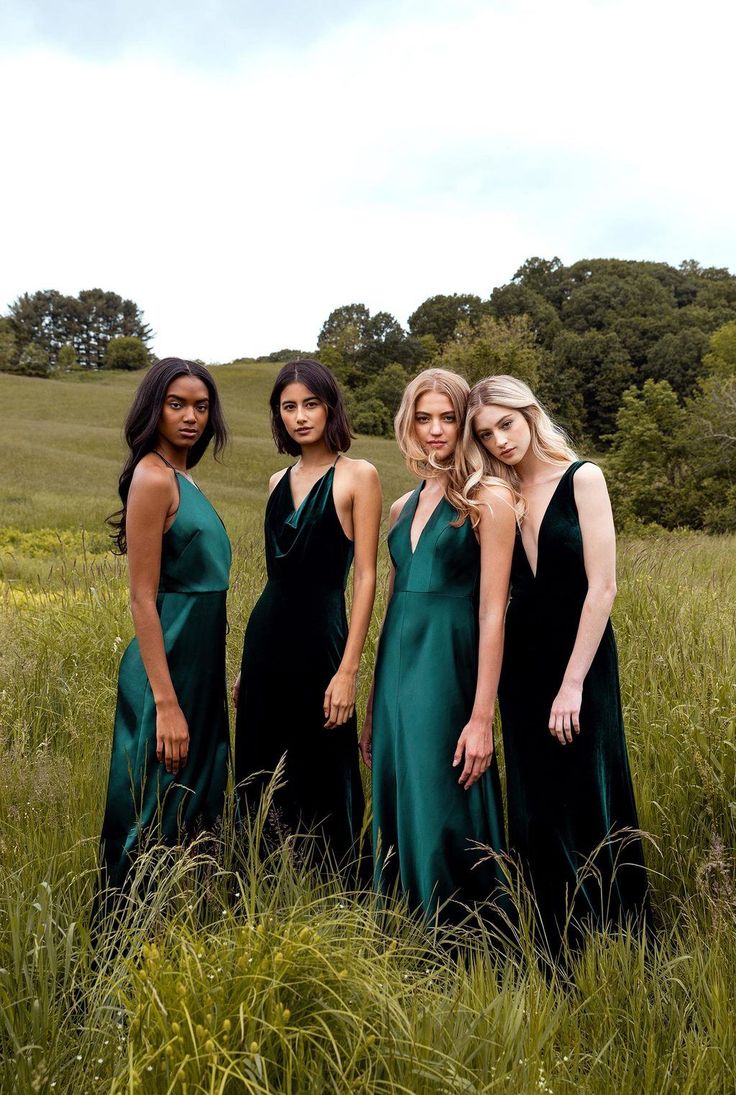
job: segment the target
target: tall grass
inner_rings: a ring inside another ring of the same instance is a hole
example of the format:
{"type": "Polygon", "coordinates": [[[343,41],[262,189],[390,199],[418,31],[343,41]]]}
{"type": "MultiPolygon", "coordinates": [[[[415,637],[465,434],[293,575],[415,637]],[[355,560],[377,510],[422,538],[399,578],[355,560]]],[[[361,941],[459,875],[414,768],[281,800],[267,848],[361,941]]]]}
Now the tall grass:
{"type": "MultiPolygon", "coordinates": [[[[0,1091],[11,1093],[178,1093],[464,1092],[730,1095],[736,1088],[736,730],[735,539],[680,535],[623,544],[615,616],[629,746],[642,826],[645,830],[658,937],[645,949],[635,937],[596,936],[562,973],[544,974],[523,925],[517,949],[504,948],[474,919],[459,935],[420,927],[400,904],[380,904],[312,871],[287,848],[260,862],[225,824],[216,844],[199,844],[182,855],[152,860],[160,882],[151,895],[134,894],[118,934],[92,949],[89,926],[119,658],[131,634],[124,565],[102,552],[102,520],[115,505],[114,485],[119,463],[119,427],[136,378],[114,377],[49,382],[0,376],[0,385],[17,410],[0,439],[1,466],[15,468],[0,488],[5,530],[0,537],[0,1091]],[[49,449],[37,443],[41,420],[49,449]]],[[[281,460],[272,453],[263,411],[272,376],[267,367],[241,366],[218,374],[237,442],[222,469],[205,463],[199,476],[222,512],[235,543],[228,652],[230,676],[236,673],[246,617],[264,582],[260,526],[265,481],[281,460]]],[[[390,444],[360,439],[358,451],[379,464],[388,502],[408,484],[390,444]]],[[[360,681],[359,706],[364,707],[382,607],[380,596],[360,681]]]]}
{"type": "MultiPolygon", "coordinates": [[[[736,830],[734,712],[735,674],[733,540],[678,537],[624,545],[616,617],[628,734],[642,827],[652,835],[648,853],[659,935],[646,950],[635,937],[596,937],[564,975],[545,977],[531,956],[523,930],[520,952],[507,953],[473,920],[458,939],[419,927],[400,905],[386,907],[322,879],[285,851],[262,864],[247,857],[227,826],[218,850],[202,845],[163,867],[155,898],[133,900],[121,943],[92,952],[87,921],[95,882],[96,847],[107,769],[117,661],[129,635],[124,572],[116,561],[81,558],[56,570],[54,582],[5,589],[0,644],[2,747],[0,782],[0,1086],[7,1092],[577,1092],[731,1092],[735,1087],[736,919],[733,849],[736,830]]],[[[259,541],[243,536],[236,555],[231,670],[236,669],[243,619],[263,580],[259,541]]]]}

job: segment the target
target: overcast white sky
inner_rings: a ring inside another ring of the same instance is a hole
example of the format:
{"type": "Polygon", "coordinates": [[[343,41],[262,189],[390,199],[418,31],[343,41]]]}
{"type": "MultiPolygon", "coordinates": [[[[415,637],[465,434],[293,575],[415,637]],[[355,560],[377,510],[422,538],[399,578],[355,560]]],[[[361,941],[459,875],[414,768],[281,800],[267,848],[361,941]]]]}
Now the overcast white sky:
{"type": "Polygon", "coordinates": [[[135,299],[156,332],[155,352],[221,361],[285,347],[313,349],[321,324],[334,307],[357,300],[402,321],[430,294],[459,291],[487,295],[531,256],[648,258],[678,263],[686,257],[736,270],[734,55],[736,5],[727,0],[446,0],[324,0],[312,4],[297,0],[163,0],[151,13],[147,0],[3,0],[0,9],[0,101],[2,105],[0,312],[21,292],[51,287],[70,293],[99,285],[135,299]]]}

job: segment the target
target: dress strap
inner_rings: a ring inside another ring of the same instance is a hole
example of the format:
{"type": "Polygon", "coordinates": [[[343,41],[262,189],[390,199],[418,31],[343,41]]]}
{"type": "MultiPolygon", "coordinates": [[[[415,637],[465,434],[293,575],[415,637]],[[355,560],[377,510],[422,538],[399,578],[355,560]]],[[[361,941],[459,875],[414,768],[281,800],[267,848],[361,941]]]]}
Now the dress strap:
{"type": "Polygon", "coordinates": [[[152,453],[159,457],[165,465],[169,468],[177,475],[177,470],[170,461],[166,458],[157,450],[153,448],[152,453]]]}

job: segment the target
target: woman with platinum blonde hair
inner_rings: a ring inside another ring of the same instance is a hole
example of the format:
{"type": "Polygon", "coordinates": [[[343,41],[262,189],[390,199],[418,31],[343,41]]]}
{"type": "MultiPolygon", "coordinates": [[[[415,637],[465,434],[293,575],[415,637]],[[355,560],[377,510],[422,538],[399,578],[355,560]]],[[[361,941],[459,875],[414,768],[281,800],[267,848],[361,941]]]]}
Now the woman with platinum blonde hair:
{"type": "Polygon", "coordinates": [[[576,947],[585,928],[614,928],[641,923],[647,908],[647,882],[625,740],[619,688],[616,646],[610,616],[616,589],[614,524],[604,476],[595,463],[577,459],[562,430],[555,425],[526,384],[506,375],[481,380],[470,392],[463,444],[467,495],[488,475],[503,477],[520,496],[522,517],[516,532],[511,575],[511,598],[506,618],[504,659],[499,691],[507,782],[509,840],[536,903],[542,945],[555,956],[566,942],[576,947]]]}
{"type": "Polygon", "coordinates": [[[410,381],[395,420],[396,437],[409,468],[422,482],[391,505],[388,545],[392,564],[387,608],[360,747],[365,762],[372,770],[374,843],[377,886],[384,892],[400,891],[430,919],[458,922],[482,904],[492,916],[503,875],[489,850],[503,851],[504,841],[500,785],[493,747],[492,724],[503,646],[503,629],[515,528],[510,491],[503,485],[480,485],[478,516],[474,526],[462,494],[462,483],[455,456],[464,421],[469,387],[462,377],[443,369],[429,369],[410,381]]]}

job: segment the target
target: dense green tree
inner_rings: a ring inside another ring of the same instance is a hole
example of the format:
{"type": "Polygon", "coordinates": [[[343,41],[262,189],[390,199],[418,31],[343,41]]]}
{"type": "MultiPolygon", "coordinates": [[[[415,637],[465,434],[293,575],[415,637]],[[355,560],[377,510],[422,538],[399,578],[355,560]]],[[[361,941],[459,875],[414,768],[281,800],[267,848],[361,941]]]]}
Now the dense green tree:
{"type": "Polygon", "coordinates": [[[57,357],[57,364],[59,372],[66,372],[78,369],[79,365],[76,353],[73,346],[69,342],[60,347],[57,357]]]}
{"type": "Polygon", "coordinates": [[[16,370],[18,362],[18,349],[16,337],[10,320],[5,317],[0,317],[0,371],[8,372],[16,370]]]}
{"type": "Polygon", "coordinates": [[[538,383],[541,352],[526,316],[514,316],[501,320],[486,315],[476,327],[467,322],[461,323],[452,342],[448,343],[434,363],[463,375],[471,385],[484,377],[495,374],[509,374],[525,381],[534,389],[538,383]]]}
{"type": "Polygon", "coordinates": [[[441,294],[433,296],[424,301],[409,317],[408,326],[411,333],[416,337],[432,335],[440,347],[453,337],[460,323],[464,321],[476,326],[488,309],[479,296],[472,294],[441,294]]]}
{"type": "Polygon", "coordinates": [[[374,397],[364,398],[351,394],[348,406],[352,425],[356,432],[373,435],[386,436],[391,433],[392,418],[388,409],[381,400],[374,397]]]}
{"type": "Polygon", "coordinates": [[[667,382],[648,379],[641,389],[631,387],[625,392],[617,418],[617,427],[606,464],[614,509],[619,522],[625,526],[632,518],[644,522],[653,522],[668,528],[701,524],[696,487],[687,460],[687,445],[683,436],[688,413],[679,403],[675,392],[667,382]]]}
{"type": "Polygon", "coordinates": [[[708,352],[704,355],[702,364],[704,372],[712,376],[731,377],[736,375],[736,320],[721,327],[711,335],[708,345],[708,352]]]}
{"type": "Polygon", "coordinates": [[[399,363],[392,363],[385,368],[362,389],[360,396],[361,403],[365,400],[378,399],[388,412],[390,423],[398,409],[404,390],[410,379],[410,374],[399,363]]]}
{"type": "Polygon", "coordinates": [[[627,352],[614,332],[593,330],[580,334],[564,330],[554,341],[551,353],[553,365],[560,375],[580,378],[580,392],[583,403],[583,418],[581,425],[596,445],[615,428],[617,413],[623,393],[632,383],[634,374],[627,352]]]}
{"type": "Polygon", "coordinates": [[[146,367],[150,362],[150,356],[144,341],[134,336],[122,336],[111,339],[107,345],[104,366],[109,369],[136,370],[146,367]]]}
{"type": "Polygon", "coordinates": [[[491,295],[489,309],[496,318],[502,319],[514,316],[525,315],[529,317],[530,324],[536,338],[543,346],[549,347],[558,333],[562,330],[562,322],[556,309],[538,292],[522,284],[513,282],[507,285],[494,289],[491,295]]]}
{"type": "Polygon", "coordinates": [[[29,343],[22,350],[18,361],[17,370],[21,375],[37,377],[48,377],[54,372],[54,368],[50,362],[48,354],[44,346],[37,343],[29,343]]]}
{"type": "Polygon", "coordinates": [[[64,344],[71,344],[83,368],[100,368],[104,363],[107,344],[112,338],[120,336],[135,336],[147,344],[151,338],[151,329],[144,321],[139,308],[133,301],[124,299],[116,293],[97,289],[83,290],[77,298],[63,295],[55,290],[46,290],[20,296],[10,307],[10,319],[20,349],[31,343],[44,347],[52,366],[56,365],[59,351],[64,344]]]}
{"type": "Polygon", "coordinates": [[[708,343],[708,337],[702,330],[695,328],[684,328],[675,334],[671,333],[665,334],[649,351],[643,374],[656,380],[666,380],[681,397],[691,394],[702,371],[702,359],[708,343]]]}
{"type": "Polygon", "coordinates": [[[585,430],[585,409],[583,399],[583,379],[578,369],[568,361],[556,359],[551,353],[543,351],[540,362],[539,381],[536,393],[542,403],[557,424],[562,427],[575,443],[583,437],[585,430]]]}

